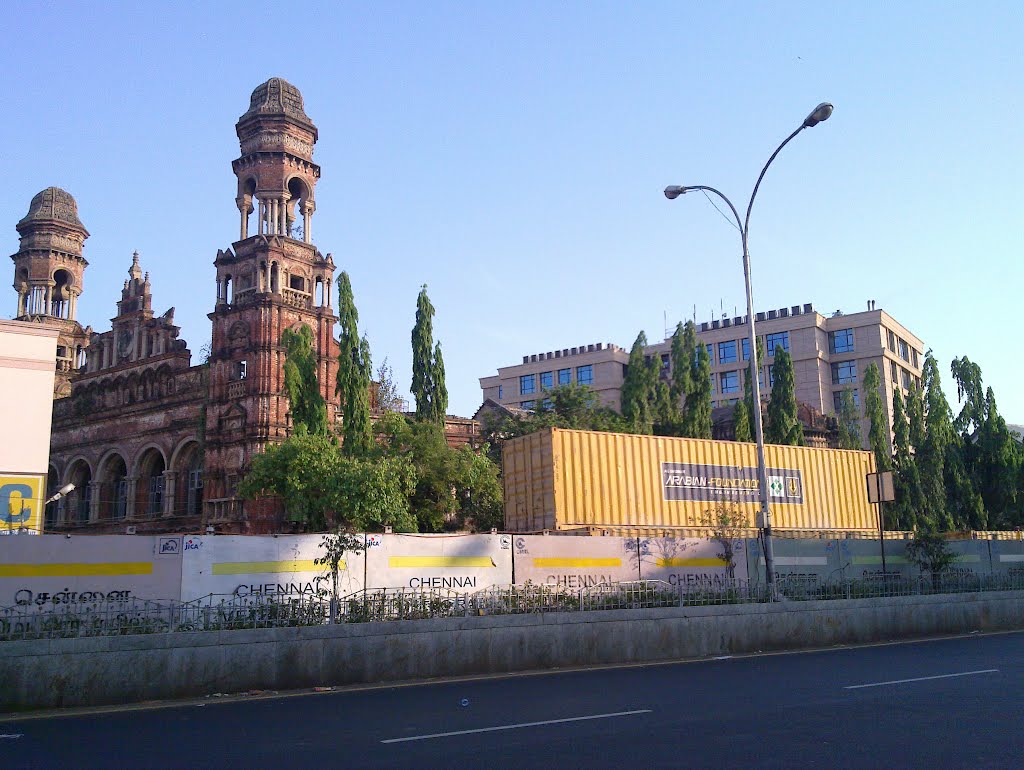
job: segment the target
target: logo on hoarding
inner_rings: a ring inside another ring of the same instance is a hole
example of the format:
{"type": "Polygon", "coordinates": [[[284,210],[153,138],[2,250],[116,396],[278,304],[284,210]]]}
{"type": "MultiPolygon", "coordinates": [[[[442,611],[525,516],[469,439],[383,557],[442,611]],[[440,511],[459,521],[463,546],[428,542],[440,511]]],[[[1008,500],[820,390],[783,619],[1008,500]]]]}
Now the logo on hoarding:
{"type": "Polygon", "coordinates": [[[192,538],[188,538],[184,544],[184,551],[193,550],[198,550],[202,544],[202,542],[198,540],[192,538]]]}
{"type": "MultiPolygon", "coordinates": [[[[759,492],[758,468],[662,462],[661,466],[664,500],[669,501],[712,501],[725,499],[740,501],[757,501],[759,492]]],[[[804,504],[802,471],[798,469],[767,468],[769,497],[777,504],[804,504]]]]}
{"type": "Polygon", "coordinates": [[[179,553],[179,543],[178,538],[160,538],[159,547],[159,552],[161,555],[168,554],[172,555],[179,553]]]}
{"type": "Polygon", "coordinates": [[[367,535],[366,540],[366,547],[369,548],[374,547],[378,547],[382,545],[382,539],[381,535],[367,535]]]}
{"type": "Polygon", "coordinates": [[[501,549],[505,550],[510,548],[511,544],[511,535],[500,535],[499,541],[501,549]]]}

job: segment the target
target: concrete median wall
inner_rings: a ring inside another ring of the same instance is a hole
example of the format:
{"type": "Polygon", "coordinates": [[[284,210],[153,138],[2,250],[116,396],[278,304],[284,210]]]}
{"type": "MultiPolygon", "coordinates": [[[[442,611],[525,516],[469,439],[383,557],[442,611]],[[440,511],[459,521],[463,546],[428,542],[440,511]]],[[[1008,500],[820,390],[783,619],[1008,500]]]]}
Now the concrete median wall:
{"type": "Polygon", "coordinates": [[[984,631],[1024,628],[1024,592],[986,593],[836,601],[498,616],[291,628],[14,642],[0,643],[0,711],[123,703],[265,689],[273,690],[602,664],[646,662],[774,650],[809,648],[979,630],[984,631]]]}

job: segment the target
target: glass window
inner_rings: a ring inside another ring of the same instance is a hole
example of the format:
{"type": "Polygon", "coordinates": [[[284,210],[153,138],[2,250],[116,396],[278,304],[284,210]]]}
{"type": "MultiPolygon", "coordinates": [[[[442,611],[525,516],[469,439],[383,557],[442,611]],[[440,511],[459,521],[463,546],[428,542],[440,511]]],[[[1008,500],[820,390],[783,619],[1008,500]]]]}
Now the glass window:
{"type": "Polygon", "coordinates": [[[666,370],[670,369],[670,353],[662,353],[661,356],[661,366],[662,370],[666,370]]]}
{"type": "Polygon", "coordinates": [[[532,374],[520,376],[520,395],[532,394],[536,392],[536,375],[532,374]]]}
{"type": "Polygon", "coordinates": [[[769,387],[774,387],[774,365],[768,365],[769,381],[769,387]]]}
{"type": "Polygon", "coordinates": [[[551,399],[549,398],[545,398],[542,402],[543,407],[547,409],[551,409],[553,407],[553,403],[551,399]]]}
{"type": "Polygon", "coordinates": [[[529,400],[528,401],[524,401],[520,403],[520,407],[524,409],[531,410],[534,408],[535,400],[529,400]]]}
{"type": "Polygon", "coordinates": [[[898,340],[899,348],[899,354],[902,359],[909,362],[910,361],[909,348],[908,344],[904,340],[900,339],[898,340]]]}
{"type": "Polygon", "coordinates": [[[722,394],[735,393],[739,391],[739,371],[720,372],[720,391],[722,394]]]}
{"type": "Polygon", "coordinates": [[[835,362],[831,364],[832,380],[833,384],[845,384],[857,382],[856,361],[846,361],[844,362],[835,362]]]}
{"type": "MultiPolygon", "coordinates": [[[[838,415],[841,409],[841,403],[842,391],[835,391],[833,394],[834,410],[838,415]]],[[[859,408],[860,404],[859,399],[859,393],[858,389],[852,389],[854,405],[859,408]]]]}
{"type": "Polygon", "coordinates": [[[780,346],[785,351],[789,352],[789,337],[788,332],[780,332],[766,335],[766,354],[774,357],[776,346],[780,346]]]}
{"type": "Polygon", "coordinates": [[[725,399],[720,402],[720,406],[734,406],[738,403],[739,399],[737,398],[732,398],[728,399],[725,399]]]}
{"type": "Polygon", "coordinates": [[[912,380],[909,371],[905,370],[901,370],[902,380],[902,387],[907,390],[909,390],[911,386],[912,380]]]}
{"type": "Polygon", "coordinates": [[[503,397],[503,386],[499,384],[498,391],[498,400],[500,401],[503,397]]]}
{"type": "Polygon", "coordinates": [[[912,361],[912,365],[916,368],[920,368],[919,357],[918,351],[915,349],[911,349],[912,361]]]}
{"type": "Polygon", "coordinates": [[[718,343],[718,364],[733,363],[737,361],[737,345],[735,340],[718,343]]]}
{"type": "Polygon", "coordinates": [[[558,369],[558,385],[566,385],[571,383],[571,368],[566,368],[564,369],[558,369]]]}
{"type": "Polygon", "coordinates": [[[710,376],[710,390],[713,395],[716,391],[716,386],[715,382],[716,378],[713,372],[710,376]]]}
{"type": "Polygon", "coordinates": [[[896,353],[896,337],[893,331],[888,330],[888,347],[891,352],[896,353]]]}
{"type": "Polygon", "coordinates": [[[540,375],[540,381],[541,387],[545,389],[549,389],[553,387],[553,374],[552,370],[547,372],[542,372],[540,375]]]}
{"type": "Polygon", "coordinates": [[[899,381],[898,374],[899,369],[898,365],[894,362],[890,361],[891,381],[896,385],[899,381]]]}
{"type": "Polygon", "coordinates": [[[593,381],[592,365],[587,365],[583,366],[576,367],[576,380],[578,384],[590,385],[593,381]]]}
{"type": "Polygon", "coordinates": [[[749,339],[744,338],[741,341],[742,355],[743,361],[748,361],[750,358],[750,348],[749,339]]]}
{"type": "Polygon", "coordinates": [[[829,349],[831,354],[850,352],[854,352],[854,336],[853,329],[845,329],[829,333],[829,349]]]}

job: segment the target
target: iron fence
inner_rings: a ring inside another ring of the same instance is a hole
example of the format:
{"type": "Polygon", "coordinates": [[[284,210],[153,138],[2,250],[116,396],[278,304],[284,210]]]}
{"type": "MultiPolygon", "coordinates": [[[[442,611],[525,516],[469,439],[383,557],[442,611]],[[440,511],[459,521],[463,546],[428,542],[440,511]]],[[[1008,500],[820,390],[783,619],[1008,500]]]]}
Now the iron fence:
{"type": "Polygon", "coordinates": [[[441,590],[391,589],[368,590],[334,599],[327,592],[295,594],[210,595],[188,602],[104,598],[93,602],[66,603],[44,607],[29,605],[0,608],[0,641],[49,639],[285,627],[493,615],[598,611],[788,601],[831,600],[1009,590],[1024,590],[1024,574],[978,575],[963,571],[933,576],[909,577],[896,574],[858,579],[778,578],[775,597],[770,597],[764,583],[737,579],[698,580],[673,584],[660,581],[605,583],[580,588],[538,584],[495,586],[472,593],[441,590]]]}

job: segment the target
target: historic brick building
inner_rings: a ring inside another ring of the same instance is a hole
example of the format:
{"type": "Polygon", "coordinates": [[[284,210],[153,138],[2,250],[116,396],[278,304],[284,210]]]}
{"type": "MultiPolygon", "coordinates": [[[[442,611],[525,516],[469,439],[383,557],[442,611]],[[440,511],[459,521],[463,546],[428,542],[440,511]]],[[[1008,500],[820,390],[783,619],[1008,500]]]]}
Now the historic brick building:
{"type": "Polygon", "coordinates": [[[238,182],[239,240],[215,256],[217,296],[213,311],[209,360],[196,365],[173,320],[173,309],[154,315],[150,281],[134,254],[110,330],[98,333],[76,321],[76,306],[87,266],[82,247],[88,235],[71,194],[51,187],[32,198],[28,214],[17,224],[21,247],[13,257],[19,319],[57,326],[60,330],[48,485],[52,490],[73,482],[76,490],[47,510],[47,529],[65,531],[81,527],[97,532],[215,531],[248,533],[275,531],[281,527],[280,512],[271,505],[243,504],[233,493],[253,454],[289,435],[290,417],[284,390],[282,331],[304,325],[312,329],[320,383],[332,423],[338,418],[334,386],[339,348],[332,332],[336,319],[331,303],[334,263],[311,242],[319,168],[312,160],[318,130],[307,115],[298,89],[275,77],[252,92],[249,108],[235,125],[242,153],[231,165],[238,182]]]}

